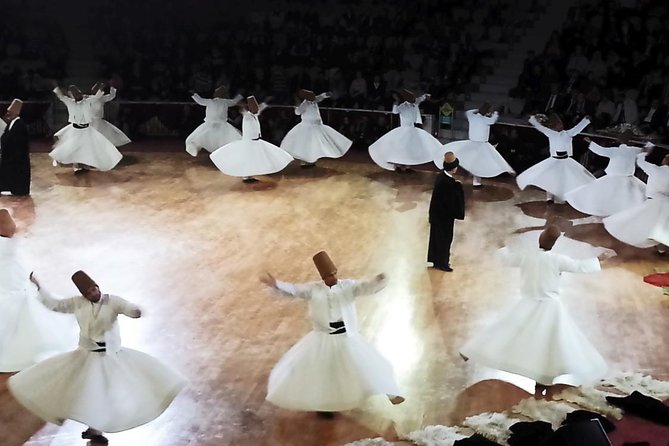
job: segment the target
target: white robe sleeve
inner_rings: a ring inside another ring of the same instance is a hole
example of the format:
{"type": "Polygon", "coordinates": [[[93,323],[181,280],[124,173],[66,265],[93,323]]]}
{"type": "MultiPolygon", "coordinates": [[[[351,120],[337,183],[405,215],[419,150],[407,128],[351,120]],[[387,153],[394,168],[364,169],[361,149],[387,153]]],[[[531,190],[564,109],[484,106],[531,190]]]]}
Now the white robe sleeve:
{"type": "Polygon", "coordinates": [[[208,106],[212,101],[212,99],[206,99],[202,98],[199,94],[195,93],[194,93],[192,97],[193,100],[198,104],[202,106],[208,106]]]}
{"type": "Polygon", "coordinates": [[[347,281],[350,285],[350,292],[353,297],[357,297],[369,295],[374,294],[380,291],[386,287],[388,280],[386,276],[382,280],[378,280],[376,277],[372,279],[364,281],[352,280],[347,281]]]}
{"type": "Polygon", "coordinates": [[[567,133],[571,136],[574,137],[580,133],[590,124],[590,120],[587,118],[583,118],[576,126],[568,130],[567,129],[567,133]]]}
{"type": "Polygon", "coordinates": [[[416,99],[415,105],[418,106],[418,105],[426,100],[428,95],[427,94],[423,94],[417,98],[416,99]]]}
{"type": "Polygon", "coordinates": [[[327,93],[321,93],[315,97],[315,101],[314,102],[318,103],[330,97],[331,96],[327,93]]]}
{"type": "Polygon", "coordinates": [[[492,125],[496,123],[499,117],[499,113],[496,111],[489,117],[485,117],[486,122],[488,125],[492,125]]]}
{"type": "Polygon", "coordinates": [[[118,296],[110,296],[113,302],[114,309],[117,314],[122,314],[129,317],[134,318],[140,317],[141,313],[140,308],[136,305],[118,296]]]}
{"type": "Polygon", "coordinates": [[[529,118],[528,122],[539,131],[545,135],[550,138],[552,136],[556,134],[557,132],[544,126],[537,121],[534,115],[529,118]]]}
{"type": "Polygon", "coordinates": [[[117,93],[117,89],[113,87],[110,87],[110,93],[103,96],[102,96],[101,100],[104,102],[109,102],[115,99],[117,93]]]}
{"type": "Polygon", "coordinates": [[[74,99],[66,95],[64,95],[59,87],[55,87],[53,91],[55,93],[59,100],[60,100],[64,103],[68,102],[73,103],[75,102],[74,99]]]}
{"type": "Polygon", "coordinates": [[[312,290],[314,286],[314,283],[298,284],[294,284],[277,280],[275,289],[279,291],[282,295],[291,297],[295,297],[307,300],[311,298],[312,290]]]}
{"type": "Polygon", "coordinates": [[[243,96],[239,94],[237,94],[234,98],[230,99],[227,99],[226,102],[229,107],[235,106],[237,104],[243,99],[243,96]]]}
{"type": "Polygon", "coordinates": [[[43,288],[40,288],[38,294],[38,298],[41,303],[47,308],[53,311],[61,313],[74,313],[76,306],[76,302],[77,298],[73,297],[65,299],[57,299],[52,296],[48,291],[43,288]]]}
{"type": "Polygon", "coordinates": [[[617,149],[613,148],[609,148],[601,146],[593,141],[589,144],[588,148],[594,153],[600,156],[607,157],[611,157],[612,153],[611,152],[617,149]]]}
{"type": "Polygon", "coordinates": [[[392,111],[393,114],[398,114],[400,113],[399,106],[398,104],[393,104],[392,111]]]}
{"type": "Polygon", "coordinates": [[[257,111],[256,116],[259,116],[264,110],[268,108],[268,104],[264,103],[259,104],[258,109],[258,113],[257,111]]]}
{"type": "Polygon", "coordinates": [[[593,258],[580,260],[574,259],[560,254],[560,264],[559,266],[561,271],[568,272],[584,272],[582,273],[600,271],[601,269],[599,261],[597,258],[593,258]]]}

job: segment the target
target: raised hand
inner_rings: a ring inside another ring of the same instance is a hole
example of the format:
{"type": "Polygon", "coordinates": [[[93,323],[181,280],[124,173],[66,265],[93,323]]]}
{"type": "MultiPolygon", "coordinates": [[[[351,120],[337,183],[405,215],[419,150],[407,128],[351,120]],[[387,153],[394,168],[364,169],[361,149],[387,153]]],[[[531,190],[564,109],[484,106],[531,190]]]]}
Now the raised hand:
{"type": "Polygon", "coordinates": [[[266,272],[265,275],[260,277],[260,281],[268,286],[275,288],[276,286],[276,280],[273,275],[272,275],[268,272],[266,272]]]}

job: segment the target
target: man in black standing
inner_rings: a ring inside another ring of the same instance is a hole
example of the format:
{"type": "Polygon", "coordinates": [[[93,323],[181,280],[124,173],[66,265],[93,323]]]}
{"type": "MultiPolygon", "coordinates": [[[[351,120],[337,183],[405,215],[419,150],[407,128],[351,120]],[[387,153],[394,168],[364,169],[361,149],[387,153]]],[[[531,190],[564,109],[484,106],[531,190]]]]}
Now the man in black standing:
{"type": "Polygon", "coordinates": [[[432,262],[434,268],[449,272],[453,271],[449,263],[451,242],[453,238],[454,220],[464,220],[465,208],[463,185],[451,176],[456,172],[459,161],[453,152],[447,152],[444,156],[443,170],[439,173],[434,186],[429,211],[430,235],[428,253],[428,262],[432,262]]]}
{"type": "Polygon", "coordinates": [[[31,174],[27,128],[19,116],[23,103],[18,99],[14,99],[8,108],[3,118],[7,125],[5,130],[0,139],[0,192],[4,192],[8,191],[13,195],[25,196],[30,194],[30,182],[31,174]]]}

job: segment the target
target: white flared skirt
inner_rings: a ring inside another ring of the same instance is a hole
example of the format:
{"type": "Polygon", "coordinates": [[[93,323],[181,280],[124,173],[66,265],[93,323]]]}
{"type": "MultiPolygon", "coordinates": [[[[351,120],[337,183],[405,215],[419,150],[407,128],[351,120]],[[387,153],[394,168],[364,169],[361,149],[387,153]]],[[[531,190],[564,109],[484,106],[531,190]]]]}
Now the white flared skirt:
{"type": "Polygon", "coordinates": [[[591,384],[607,373],[607,363],[575,324],[559,300],[548,298],[540,299],[522,298],[505,315],[481,332],[461,349],[461,353],[472,361],[484,366],[524,376],[542,384],[550,385],[559,377],[568,377],[571,384],[591,384]]]}
{"type": "Polygon", "coordinates": [[[633,176],[606,175],[590,183],[584,185],[567,193],[565,197],[567,202],[576,210],[591,215],[605,217],[633,207],[645,201],[645,183],[633,176]]]}
{"type": "Polygon", "coordinates": [[[352,145],[352,141],[329,126],[319,123],[300,122],[287,133],[281,143],[280,147],[294,158],[310,163],[316,162],[319,158],[338,158],[344,155],[352,145]]]}
{"type": "Polygon", "coordinates": [[[62,164],[71,164],[75,163],[84,164],[98,169],[102,171],[108,171],[115,167],[122,158],[122,155],[111,142],[91,126],[83,129],[76,129],[70,124],[53,135],[58,138],[49,156],[56,161],[62,164]]]}
{"type": "Polygon", "coordinates": [[[197,156],[198,152],[203,148],[209,152],[212,153],[221,147],[232,142],[240,140],[242,136],[241,132],[227,122],[204,122],[193,131],[186,139],[186,151],[193,156],[197,156]]]}
{"type": "Polygon", "coordinates": [[[495,177],[505,172],[515,174],[514,170],[489,142],[477,142],[469,140],[457,141],[446,144],[435,154],[434,163],[439,169],[443,169],[443,158],[445,153],[450,151],[454,153],[459,160],[461,167],[475,176],[486,178],[495,177]]]}
{"type": "Polygon", "coordinates": [[[437,154],[441,152],[443,148],[442,144],[425,130],[411,126],[400,126],[388,132],[380,138],[369,147],[369,153],[374,162],[381,167],[388,170],[394,170],[397,165],[418,165],[434,161],[437,154]]]}
{"type": "Polygon", "coordinates": [[[27,273],[23,277],[15,277],[14,290],[8,290],[8,283],[0,283],[0,372],[16,372],[27,368],[47,358],[76,348],[78,339],[78,326],[73,315],[52,312],[43,306],[37,299],[37,288],[29,281],[27,273]]]}
{"type": "Polygon", "coordinates": [[[381,354],[356,333],[350,334],[331,335],[323,332],[311,331],[284,355],[271,372],[268,387],[267,400],[280,407],[288,409],[306,411],[342,411],[357,408],[369,397],[377,394],[400,395],[400,391],[395,379],[393,367],[381,354]]]}
{"type": "Polygon", "coordinates": [[[100,118],[97,118],[92,121],[90,125],[94,128],[110,141],[114,146],[118,147],[122,146],[131,142],[131,140],[119,129],[104,119],[100,118]]]}
{"type": "Polygon", "coordinates": [[[47,359],[17,374],[8,380],[8,388],[15,398],[30,411],[44,420],[56,424],[61,424],[67,419],[74,420],[104,432],[120,432],[148,423],[163,413],[185,385],[185,380],[182,376],[151,356],[131,349],[123,349],[116,353],[109,354],[88,352],[82,348],[47,359]]]}
{"type": "Polygon", "coordinates": [[[589,183],[596,179],[589,171],[576,161],[571,158],[565,158],[561,159],[550,157],[534,165],[517,176],[516,180],[520,190],[524,189],[529,185],[533,185],[550,193],[560,200],[564,200],[566,194],[572,190],[589,183]]]}
{"type": "Polygon", "coordinates": [[[642,248],[646,248],[661,244],[669,246],[669,198],[652,198],[634,207],[612,215],[603,219],[604,228],[615,238],[627,244],[642,248]]]}
{"type": "Polygon", "coordinates": [[[220,148],[210,155],[210,157],[218,169],[222,172],[228,175],[242,177],[275,173],[283,169],[293,160],[292,156],[280,148],[272,144],[261,139],[257,140],[249,140],[243,139],[228,144],[220,148]]]}

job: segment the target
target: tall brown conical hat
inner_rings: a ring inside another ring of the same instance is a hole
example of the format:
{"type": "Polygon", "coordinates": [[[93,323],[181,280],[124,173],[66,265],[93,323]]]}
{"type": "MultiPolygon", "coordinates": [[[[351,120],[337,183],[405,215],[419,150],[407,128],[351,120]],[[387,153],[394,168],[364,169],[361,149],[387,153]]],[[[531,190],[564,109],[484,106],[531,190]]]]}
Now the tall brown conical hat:
{"type": "Polygon", "coordinates": [[[622,133],[618,136],[618,141],[622,144],[627,144],[634,135],[633,131],[631,129],[627,129],[622,133]]]}
{"type": "Polygon", "coordinates": [[[415,103],[416,99],[416,97],[414,93],[406,89],[403,89],[399,91],[400,96],[402,100],[411,103],[415,103]]]}
{"type": "Polygon", "coordinates": [[[664,166],[669,166],[669,155],[665,155],[663,159],[662,160],[661,165],[664,166]]]}
{"type": "Polygon", "coordinates": [[[337,267],[325,251],[321,251],[313,256],[313,261],[321,276],[322,279],[332,274],[337,272],[337,267]]]}
{"type": "Polygon", "coordinates": [[[220,98],[224,98],[228,97],[228,90],[227,86],[223,85],[217,87],[214,92],[214,97],[220,98]]]}
{"type": "Polygon", "coordinates": [[[91,287],[98,285],[93,279],[92,279],[84,272],[80,270],[74,273],[71,278],[75,285],[78,289],[83,296],[91,287]]]}
{"type": "Polygon", "coordinates": [[[549,128],[558,132],[564,130],[564,125],[560,117],[555,113],[551,113],[548,118],[545,125],[549,128]]]}
{"type": "Polygon", "coordinates": [[[541,249],[547,250],[551,250],[559,237],[560,237],[561,233],[558,227],[554,225],[548,225],[539,236],[539,245],[541,249]]]}
{"type": "Polygon", "coordinates": [[[14,98],[10,104],[7,109],[8,112],[12,112],[16,114],[17,116],[20,115],[23,105],[23,101],[20,100],[20,99],[14,98]]]}
{"type": "Polygon", "coordinates": [[[250,112],[254,114],[258,113],[259,109],[259,106],[257,101],[255,97],[253,96],[248,96],[246,100],[247,104],[247,108],[250,112]]]}
{"type": "Polygon", "coordinates": [[[478,113],[482,115],[487,115],[491,110],[492,109],[492,105],[490,103],[486,102],[480,106],[478,110],[478,113]]]}
{"type": "Polygon", "coordinates": [[[0,209],[0,236],[10,238],[15,234],[16,230],[16,225],[8,210],[6,209],[0,209]]]}
{"type": "Polygon", "coordinates": [[[298,92],[298,98],[302,100],[313,101],[315,101],[316,97],[315,93],[313,91],[304,89],[300,89],[298,92]]]}

